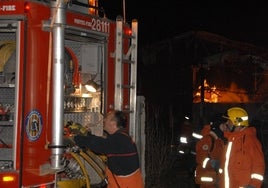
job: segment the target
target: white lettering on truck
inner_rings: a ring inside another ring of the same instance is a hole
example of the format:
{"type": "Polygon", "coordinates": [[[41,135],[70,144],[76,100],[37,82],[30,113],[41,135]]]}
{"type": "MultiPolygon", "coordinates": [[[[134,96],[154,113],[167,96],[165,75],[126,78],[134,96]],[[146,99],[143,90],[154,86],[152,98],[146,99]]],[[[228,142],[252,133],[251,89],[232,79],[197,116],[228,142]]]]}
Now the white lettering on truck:
{"type": "Polygon", "coordinates": [[[100,32],[109,33],[110,29],[110,23],[106,21],[103,21],[99,19],[92,18],[92,19],[93,20],[89,21],[84,20],[76,18],[74,19],[74,23],[80,25],[85,26],[91,29],[92,30],[100,32]]]}
{"type": "Polygon", "coordinates": [[[4,5],[0,6],[0,11],[16,11],[16,6],[14,5],[4,5]]]}

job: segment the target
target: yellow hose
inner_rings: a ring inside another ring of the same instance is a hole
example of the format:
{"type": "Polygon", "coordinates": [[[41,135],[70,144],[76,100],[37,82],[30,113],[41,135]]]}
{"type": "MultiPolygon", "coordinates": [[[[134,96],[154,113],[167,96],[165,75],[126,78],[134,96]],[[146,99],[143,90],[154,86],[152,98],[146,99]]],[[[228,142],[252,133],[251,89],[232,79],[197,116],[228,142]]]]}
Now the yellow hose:
{"type": "Polygon", "coordinates": [[[16,44],[15,41],[7,41],[2,43],[0,43],[2,47],[1,46],[0,53],[0,72],[2,72],[4,68],[4,66],[9,59],[16,48],[16,44]]]}
{"type": "Polygon", "coordinates": [[[91,160],[94,160],[98,165],[98,167],[99,165],[104,172],[106,168],[106,165],[107,157],[103,155],[97,155],[94,153],[89,149],[87,149],[86,152],[87,155],[93,159],[91,160]]]}
{"type": "Polygon", "coordinates": [[[80,158],[78,154],[73,152],[71,152],[71,156],[77,161],[84,175],[86,182],[86,188],[90,188],[90,181],[89,176],[84,164],[83,163],[80,158]]]}
{"type": "MultiPolygon", "coordinates": [[[[101,181],[105,181],[107,184],[107,179],[105,171],[106,166],[103,160],[97,155],[92,152],[93,151],[88,150],[85,152],[84,153],[81,149],[79,152],[80,153],[72,152],[70,153],[71,155],[75,160],[78,164],[82,172],[85,179],[86,188],[90,188],[90,181],[91,183],[90,176],[87,168],[87,165],[85,165],[85,162],[93,168],[93,169],[101,179],[101,181]]],[[[70,188],[72,188],[77,187],[75,188],[81,187],[81,183],[79,183],[79,180],[75,179],[76,180],[62,181],[58,182],[59,187],[70,188]]]]}
{"type": "Polygon", "coordinates": [[[106,181],[106,177],[105,168],[103,168],[104,166],[103,161],[102,164],[98,164],[100,163],[95,161],[98,159],[100,160],[97,155],[96,155],[93,153],[90,154],[90,156],[86,153],[85,153],[82,151],[80,151],[80,155],[87,161],[100,177],[102,181],[106,181]]]}

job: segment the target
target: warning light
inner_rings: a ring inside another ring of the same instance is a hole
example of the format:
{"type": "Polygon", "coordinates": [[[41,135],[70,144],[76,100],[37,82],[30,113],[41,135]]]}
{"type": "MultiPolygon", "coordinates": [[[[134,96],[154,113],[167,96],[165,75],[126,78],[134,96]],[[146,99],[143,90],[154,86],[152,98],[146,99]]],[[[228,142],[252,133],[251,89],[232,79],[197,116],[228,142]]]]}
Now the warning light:
{"type": "Polygon", "coordinates": [[[26,13],[30,11],[30,5],[27,3],[24,4],[24,9],[26,13]]]}
{"type": "Polygon", "coordinates": [[[131,29],[129,28],[128,27],[125,31],[125,34],[130,36],[132,33],[131,29]]]}
{"type": "Polygon", "coordinates": [[[2,182],[10,182],[15,180],[15,177],[10,175],[6,175],[8,176],[3,176],[2,180],[4,181],[2,182]]]}

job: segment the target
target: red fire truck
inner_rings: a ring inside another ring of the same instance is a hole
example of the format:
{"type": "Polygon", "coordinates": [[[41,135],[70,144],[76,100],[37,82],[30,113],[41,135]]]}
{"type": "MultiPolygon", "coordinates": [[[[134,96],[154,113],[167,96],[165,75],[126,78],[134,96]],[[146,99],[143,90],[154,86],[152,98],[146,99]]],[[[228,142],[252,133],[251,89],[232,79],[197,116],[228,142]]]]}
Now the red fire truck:
{"type": "Polygon", "coordinates": [[[115,21],[108,19],[98,7],[97,0],[50,0],[1,0],[0,5],[0,184],[0,188],[35,187],[96,187],[106,181],[104,172],[105,164],[102,157],[88,151],[80,151],[79,148],[69,147],[65,144],[64,139],[67,134],[65,128],[73,130],[80,126],[79,131],[83,130],[85,126],[89,127],[94,134],[102,134],[102,117],[108,110],[115,109],[122,110],[128,113],[128,129],[131,136],[135,139],[136,133],[136,78],[138,25],[137,20],[132,20],[131,24],[127,24],[119,15],[115,21]],[[86,88],[93,84],[95,92],[86,88]]]}

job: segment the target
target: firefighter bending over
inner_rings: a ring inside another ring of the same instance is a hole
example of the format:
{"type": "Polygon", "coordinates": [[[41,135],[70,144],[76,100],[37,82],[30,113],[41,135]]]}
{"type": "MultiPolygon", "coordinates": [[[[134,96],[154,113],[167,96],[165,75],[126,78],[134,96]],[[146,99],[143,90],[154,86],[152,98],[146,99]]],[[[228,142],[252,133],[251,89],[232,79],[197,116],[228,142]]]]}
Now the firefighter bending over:
{"type": "Polygon", "coordinates": [[[195,180],[197,184],[200,184],[200,188],[218,188],[218,171],[220,162],[220,158],[224,148],[224,142],[225,140],[223,136],[223,131],[227,130],[225,123],[227,120],[222,117],[222,114],[216,114],[212,119],[211,123],[209,125],[205,125],[201,131],[203,138],[197,142],[196,147],[196,161],[197,165],[196,169],[195,180]]]}
{"type": "Polygon", "coordinates": [[[262,146],[256,135],[256,131],[255,127],[251,127],[248,122],[249,120],[248,113],[243,109],[239,107],[233,107],[227,110],[227,116],[225,116],[230,132],[225,132],[224,134],[228,141],[226,145],[224,155],[222,156],[220,170],[220,188],[260,188],[262,184],[264,176],[265,168],[264,153],[263,155],[262,146]]]}
{"type": "Polygon", "coordinates": [[[107,165],[108,167],[106,171],[108,178],[108,184],[107,188],[144,188],[144,185],[139,164],[139,157],[137,151],[136,144],[132,140],[132,138],[128,135],[124,129],[126,126],[126,117],[122,111],[112,111],[107,114],[104,120],[104,130],[108,133],[106,138],[93,135],[90,134],[86,136],[75,136],[74,140],[77,145],[81,147],[86,147],[99,154],[105,154],[107,157],[107,165]]]}

